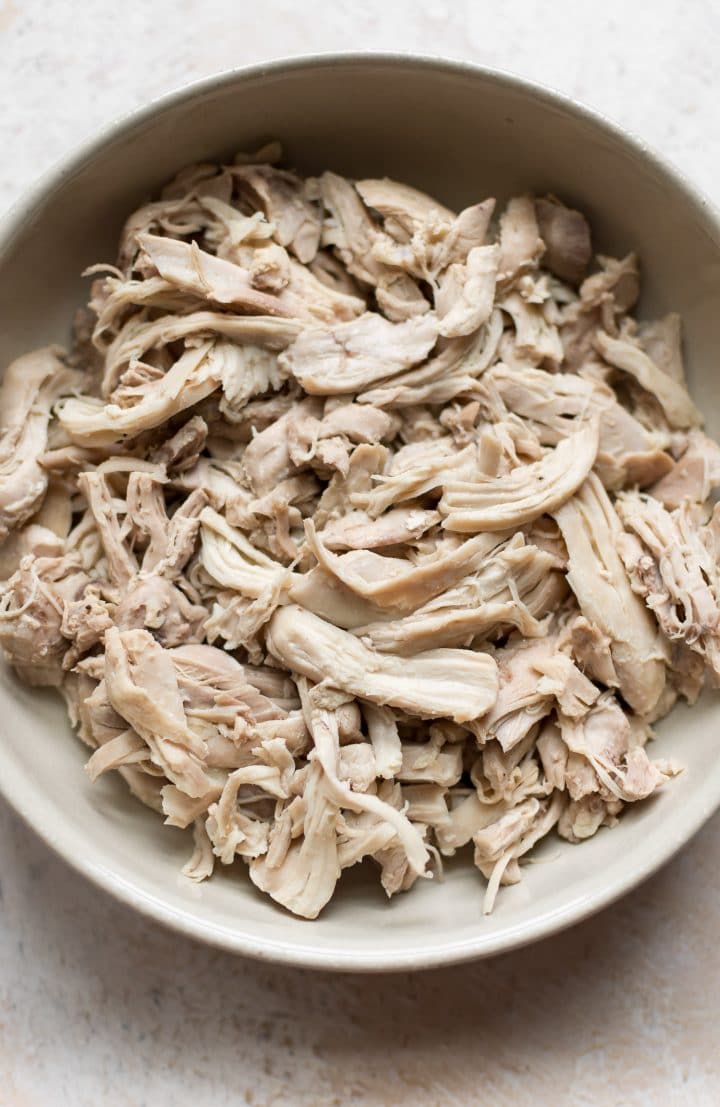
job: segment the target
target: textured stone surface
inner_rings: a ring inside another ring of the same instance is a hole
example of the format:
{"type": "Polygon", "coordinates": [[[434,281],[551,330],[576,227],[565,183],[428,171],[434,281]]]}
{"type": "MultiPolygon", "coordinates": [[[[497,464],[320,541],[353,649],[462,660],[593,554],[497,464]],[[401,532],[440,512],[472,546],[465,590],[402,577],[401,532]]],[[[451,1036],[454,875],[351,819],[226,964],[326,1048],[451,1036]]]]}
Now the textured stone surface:
{"type": "MultiPolygon", "coordinates": [[[[720,907],[717,874],[720,838],[718,818],[663,872],[624,901],[571,932],[495,961],[413,976],[342,977],[258,966],[171,936],[100,894],[64,866],[0,804],[0,1107],[189,1107],[194,1104],[311,1107],[370,1105],[553,1107],[714,1107],[720,1100],[720,1057],[717,1045],[720,907]]],[[[480,0],[379,0],[266,1],[260,6],[237,0],[127,0],[119,6],[104,0],[0,3],[0,148],[0,208],[10,204],[50,163],[106,121],[170,88],[236,64],[315,50],[370,48],[442,53],[512,70],[559,88],[626,124],[669,157],[719,202],[720,145],[716,120],[717,59],[720,45],[720,8],[708,2],[608,2],[593,7],[566,0],[498,4],[480,0]]]]}

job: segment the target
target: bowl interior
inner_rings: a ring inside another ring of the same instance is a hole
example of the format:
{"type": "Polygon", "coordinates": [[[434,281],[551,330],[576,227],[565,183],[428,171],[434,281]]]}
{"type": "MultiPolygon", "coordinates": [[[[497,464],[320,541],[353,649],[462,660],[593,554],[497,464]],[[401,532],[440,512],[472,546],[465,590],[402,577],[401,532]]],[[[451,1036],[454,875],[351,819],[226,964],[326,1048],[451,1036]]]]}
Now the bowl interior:
{"type": "MultiPolygon", "coordinates": [[[[66,341],[71,313],[88,295],[82,269],[99,260],[112,261],[123,217],[184,164],[256,147],[270,136],[282,139],[289,162],[308,172],[330,168],[354,176],[394,176],[425,189],[452,206],[528,190],[554,192],[589,214],[601,252],[639,252],[643,274],[642,315],[677,310],[683,315],[690,386],[712,432],[720,432],[720,381],[713,362],[720,344],[720,318],[712,296],[720,281],[720,231],[714,217],[678,178],[607,125],[544,92],[510,79],[466,67],[408,58],[324,58],[247,71],[174,97],[115,129],[70,162],[6,220],[0,239],[0,363],[47,341],[66,341]]],[[[539,937],[590,912],[628,889],[680,847],[720,802],[720,772],[714,735],[720,723],[720,703],[708,697],[691,710],[679,707],[660,726],[654,753],[681,759],[688,770],[655,799],[627,813],[616,830],[601,832],[580,848],[552,840],[536,855],[519,886],[503,890],[491,918],[481,916],[482,880],[466,858],[450,864],[443,885],[428,880],[387,904],[373,872],[361,867],[344,875],[336,897],[318,922],[294,919],[255,892],[241,863],[198,888],[178,875],[191,847],[188,835],[168,828],[128,796],[121,781],[105,777],[92,786],[81,768],[87,754],[71,735],[63,705],[54,695],[24,688],[5,667],[0,672],[0,789],[62,855],[122,899],[187,932],[241,952],[303,964],[350,968],[416,967],[487,954],[539,937]]]]}

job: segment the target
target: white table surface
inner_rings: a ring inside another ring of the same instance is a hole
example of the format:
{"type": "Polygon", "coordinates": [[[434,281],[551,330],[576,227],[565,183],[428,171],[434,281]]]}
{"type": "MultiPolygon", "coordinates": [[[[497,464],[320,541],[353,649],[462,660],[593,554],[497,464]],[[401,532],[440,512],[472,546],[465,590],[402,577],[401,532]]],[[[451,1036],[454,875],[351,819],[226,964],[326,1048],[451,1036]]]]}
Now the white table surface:
{"type": "MultiPolygon", "coordinates": [[[[687,849],[645,886],[583,926],[523,951],[483,963],[424,974],[359,978],[261,966],[203,948],[138,918],[74,875],[0,802],[0,1107],[226,1107],[341,1107],[353,1105],[540,1107],[715,1107],[720,1101],[720,874],[720,817],[716,817],[687,849]]],[[[110,118],[184,82],[236,65],[309,51],[357,48],[414,50],[479,61],[543,81],[609,114],[657,146],[720,204],[720,136],[717,107],[720,6],[712,0],[606,0],[602,5],[576,0],[362,0],[263,0],[252,5],[245,0],[0,0],[0,208],[10,204],[43,169],[110,118]]]]}

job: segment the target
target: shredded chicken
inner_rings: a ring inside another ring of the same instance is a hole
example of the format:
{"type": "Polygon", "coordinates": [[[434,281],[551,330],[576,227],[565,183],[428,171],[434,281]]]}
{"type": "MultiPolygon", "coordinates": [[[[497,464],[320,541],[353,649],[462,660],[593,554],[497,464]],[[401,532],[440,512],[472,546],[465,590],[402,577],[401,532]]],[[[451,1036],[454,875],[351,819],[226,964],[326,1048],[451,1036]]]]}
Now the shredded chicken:
{"type": "Polygon", "coordinates": [[[630,315],[640,290],[637,258],[593,257],[589,222],[555,196],[514,196],[496,218],[492,197],[457,212],[414,187],[388,179],[307,178],[279,166],[275,145],[258,157],[186,168],[124,224],[116,264],[93,267],[89,301],[71,350],[38,349],[7,366],[0,392],[0,646],[23,681],[58,688],[88,753],[87,776],[118,775],[141,802],[193,837],[184,876],[198,882],[241,857],[256,888],[299,917],[315,918],[330,900],[345,868],[369,860],[389,897],[442,869],[441,858],[467,848],[486,883],[483,910],[491,910],[501,885],[518,883],[526,854],[552,832],[575,844],[616,823],[625,807],[648,797],[680,770],[651,756],[652,725],[682,696],[693,703],[707,673],[720,684],[720,512],[711,499],[720,482],[720,447],[705,435],[684,374],[679,316],[639,322],[630,315]]]}

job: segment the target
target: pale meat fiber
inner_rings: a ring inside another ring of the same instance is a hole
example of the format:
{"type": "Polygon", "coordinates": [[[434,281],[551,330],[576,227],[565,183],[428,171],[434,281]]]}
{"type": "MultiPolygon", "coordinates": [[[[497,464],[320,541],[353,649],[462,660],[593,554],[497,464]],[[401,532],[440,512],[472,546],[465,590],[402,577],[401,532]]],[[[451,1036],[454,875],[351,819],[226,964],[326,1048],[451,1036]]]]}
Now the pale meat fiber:
{"type": "Polygon", "coordinates": [[[616,825],[626,807],[667,786],[680,765],[653,759],[652,726],[681,698],[693,703],[705,682],[720,683],[720,515],[713,498],[720,484],[720,446],[705,435],[685,380],[679,315],[638,322],[639,260],[596,255],[585,215],[555,196],[518,195],[502,205],[482,192],[461,212],[403,182],[371,177],[353,182],[331,171],[307,179],[280,167],[276,143],[259,157],[187,168],[125,222],[117,257],[92,268],[89,300],[71,349],[40,348],[7,366],[0,390],[0,644],[21,680],[59,690],[88,753],[88,778],[112,774],[189,841],[184,878],[199,882],[241,858],[255,886],[288,911],[312,920],[329,904],[345,868],[365,862],[390,897],[442,873],[442,860],[458,853],[478,874],[478,912],[492,910],[501,886],[519,882],[527,856],[549,835],[577,844],[616,825]]]}

